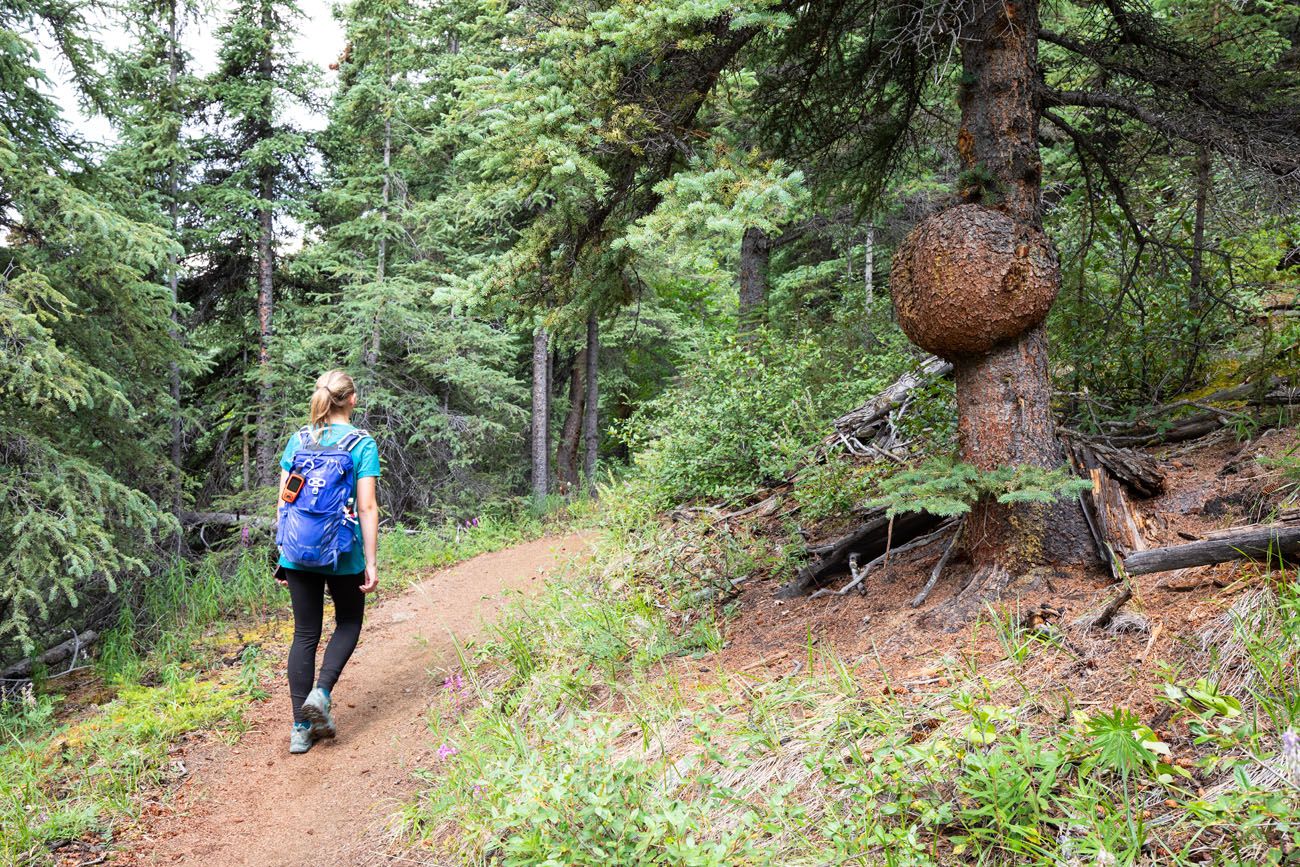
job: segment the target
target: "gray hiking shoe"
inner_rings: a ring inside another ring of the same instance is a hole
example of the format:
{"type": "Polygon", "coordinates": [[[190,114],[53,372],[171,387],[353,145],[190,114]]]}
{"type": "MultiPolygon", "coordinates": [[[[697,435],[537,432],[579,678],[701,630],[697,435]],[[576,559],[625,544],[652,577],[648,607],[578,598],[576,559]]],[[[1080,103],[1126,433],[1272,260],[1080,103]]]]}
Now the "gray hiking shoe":
{"type": "Polygon", "coordinates": [[[292,754],[299,754],[307,752],[311,747],[313,743],[312,730],[311,726],[301,726],[295,725],[292,729],[290,738],[289,751],[292,754]]]}
{"type": "Polygon", "coordinates": [[[324,690],[318,687],[310,692],[302,707],[303,716],[311,722],[310,734],[315,739],[336,737],[336,727],[330,710],[332,702],[330,698],[324,690]]]}

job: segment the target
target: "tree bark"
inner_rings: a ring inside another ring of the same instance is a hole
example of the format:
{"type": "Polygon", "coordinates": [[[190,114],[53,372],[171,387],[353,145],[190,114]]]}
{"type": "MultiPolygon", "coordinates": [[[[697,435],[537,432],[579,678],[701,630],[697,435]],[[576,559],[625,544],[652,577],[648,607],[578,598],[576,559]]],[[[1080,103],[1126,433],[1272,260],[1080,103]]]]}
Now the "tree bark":
{"type": "Polygon", "coordinates": [[[599,445],[598,412],[599,390],[598,374],[599,364],[599,324],[596,315],[593,311],[587,320],[586,372],[585,376],[586,396],[584,403],[583,427],[584,451],[583,470],[589,493],[593,497],[597,496],[595,478],[599,445]]]}
{"type": "Polygon", "coordinates": [[[742,237],[739,268],[738,325],[741,334],[749,334],[764,321],[766,309],[767,279],[770,260],[771,240],[765,231],[756,227],[748,227],[742,237]]]}
{"type": "Polygon", "coordinates": [[[864,347],[870,350],[876,342],[871,320],[875,297],[874,272],[875,236],[875,226],[868,225],[865,239],[863,276],[864,280],[864,347]]]}
{"type": "Polygon", "coordinates": [[[535,331],[532,361],[533,369],[532,410],[531,426],[532,432],[532,492],[535,502],[540,506],[549,493],[549,361],[548,336],[545,328],[539,326],[535,331]]]}
{"type": "Polygon", "coordinates": [[[1211,163],[1209,150],[1202,146],[1198,151],[1196,167],[1197,175],[1192,257],[1190,265],[1189,296],[1189,305],[1193,314],[1202,314],[1209,303],[1204,290],[1204,247],[1205,223],[1210,183],[1211,163]]]}
{"type": "MultiPolygon", "coordinates": [[[[381,232],[378,242],[376,270],[376,284],[382,284],[386,275],[387,245],[387,223],[391,192],[390,170],[391,166],[391,144],[392,138],[391,116],[385,118],[383,149],[383,174],[380,216],[381,232]]],[[[371,330],[370,343],[364,357],[365,366],[370,370],[375,366],[380,352],[381,338],[381,317],[383,304],[381,299],[377,300],[371,330]]]]}
{"type": "MultiPolygon", "coordinates": [[[[272,438],[272,403],[274,395],[271,380],[271,352],[273,301],[273,250],[274,166],[267,165],[258,168],[259,228],[257,248],[258,276],[257,310],[259,331],[259,384],[256,443],[256,471],[258,484],[269,485],[274,481],[278,464],[275,458],[275,444],[272,438]]],[[[260,135],[267,138],[271,136],[272,94],[268,88],[263,103],[260,135]]],[[[273,74],[270,36],[259,62],[261,72],[269,83],[273,74]]],[[[268,35],[273,28],[270,3],[262,2],[262,25],[268,35]]]]}
{"type": "Polygon", "coordinates": [[[576,486],[578,482],[578,458],[584,413],[586,392],[585,386],[586,362],[586,348],[573,359],[570,368],[568,399],[569,407],[562,427],[560,441],[557,446],[556,465],[556,476],[558,480],[572,486],[576,486]]]}
{"type": "MultiPolygon", "coordinates": [[[[170,394],[172,401],[171,438],[171,459],[173,470],[173,512],[179,521],[182,508],[183,473],[182,460],[181,377],[179,363],[175,359],[169,363],[170,383],[170,394]]],[[[179,28],[177,4],[180,0],[171,0],[169,5],[168,74],[168,92],[171,112],[179,113],[176,88],[179,75],[180,57],[178,48],[179,28]]],[[[169,332],[172,340],[179,343],[180,337],[178,310],[178,258],[174,252],[168,255],[168,277],[171,301],[169,332]]],[[[179,233],[179,169],[174,156],[168,168],[168,201],[172,239],[177,241],[179,233]]],[[[183,534],[178,530],[174,541],[176,553],[180,554],[183,543],[183,534]]],[[[179,139],[179,123],[175,129],[179,139]]],[[[173,148],[179,143],[173,140],[173,148]]]]}
{"type": "MultiPolygon", "coordinates": [[[[962,198],[1000,209],[1018,222],[1041,229],[1041,163],[1038,150],[1038,0],[979,2],[962,42],[961,122],[957,147],[964,167],[962,198]]],[[[963,460],[982,469],[1022,464],[1054,469],[1064,464],[1050,404],[1052,394],[1045,328],[1041,323],[983,355],[954,360],[960,449],[963,460]]],[[[1049,507],[1036,504],[1002,504],[987,496],[973,506],[963,541],[976,568],[1009,567],[1017,572],[1042,563],[1078,563],[1088,560],[1088,538],[1082,512],[1074,500],[1049,507]]]]}
{"type": "Polygon", "coordinates": [[[1211,179],[1211,162],[1208,147],[1202,146],[1198,148],[1196,164],[1196,193],[1188,294],[1188,311],[1192,319],[1192,335],[1186,352],[1181,390],[1189,388],[1194,380],[1199,361],[1201,346],[1201,332],[1212,302],[1205,287],[1204,264],[1205,242],[1205,223],[1211,179]]]}

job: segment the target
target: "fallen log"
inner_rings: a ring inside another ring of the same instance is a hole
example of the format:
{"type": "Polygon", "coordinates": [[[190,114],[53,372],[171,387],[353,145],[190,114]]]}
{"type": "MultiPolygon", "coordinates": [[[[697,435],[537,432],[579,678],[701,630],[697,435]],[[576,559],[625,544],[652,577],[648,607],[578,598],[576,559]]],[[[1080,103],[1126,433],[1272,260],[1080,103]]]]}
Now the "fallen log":
{"type": "Polygon", "coordinates": [[[897,548],[932,531],[949,519],[922,512],[910,512],[899,514],[891,521],[886,515],[883,506],[867,511],[862,523],[854,530],[827,543],[810,548],[809,552],[813,557],[779,593],[784,599],[808,593],[829,578],[844,571],[849,554],[856,553],[868,563],[883,555],[888,547],[897,548]]]}
{"type": "Polygon", "coordinates": [[[1124,569],[1130,576],[1226,562],[1243,559],[1294,561],[1300,553],[1300,520],[1281,523],[1250,525],[1216,533],[1215,537],[1185,544],[1132,552],[1123,558],[1124,569]]]}
{"type": "Polygon", "coordinates": [[[0,680],[21,680],[30,678],[36,665],[48,667],[59,664],[71,657],[75,665],[75,657],[98,638],[98,633],[93,630],[87,630],[45,651],[35,658],[21,660],[0,671],[0,680]]]}
{"type": "Polygon", "coordinates": [[[1221,390],[1200,399],[1179,401],[1154,408],[1133,424],[1105,424],[1103,434],[1096,438],[1116,446],[1146,446],[1175,443],[1199,438],[1214,432],[1241,418],[1253,418],[1244,410],[1275,406],[1292,406],[1300,403],[1300,390],[1287,384],[1280,378],[1275,377],[1264,383],[1246,383],[1221,390]],[[1160,424],[1154,421],[1176,410],[1194,408],[1202,411],[1184,417],[1168,424],[1160,424]],[[1230,409],[1213,406],[1217,403],[1236,403],[1240,405],[1230,409]]]}
{"type": "Polygon", "coordinates": [[[186,526],[208,525],[270,527],[273,523],[272,519],[263,515],[248,515],[232,513],[206,512],[182,512],[180,516],[181,523],[186,526]]]}
{"type": "Polygon", "coordinates": [[[889,386],[862,405],[836,419],[832,424],[832,431],[818,447],[813,457],[813,462],[819,461],[836,448],[842,447],[852,455],[896,458],[891,449],[896,445],[894,431],[889,423],[891,414],[906,403],[913,392],[949,374],[953,368],[951,362],[929,355],[918,367],[902,376],[889,386]]]}
{"type": "Polygon", "coordinates": [[[838,591],[827,588],[823,588],[810,595],[811,600],[827,595],[844,596],[852,589],[862,586],[862,592],[865,592],[864,580],[878,568],[887,564],[892,556],[897,556],[930,544],[953,530],[957,522],[952,519],[941,525],[938,529],[900,545],[889,548],[884,552],[860,568],[856,565],[858,558],[856,553],[849,557],[849,569],[852,580],[838,591]]]}
{"type": "Polygon", "coordinates": [[[1061,438],[1076,469],[1086,476],[1089,470],[1101,468],[1139,498],[1150,498],[1163,494],[1165,487],[1165,475],[1155,457],[1144,452],[1114,446],[1100,439],[1087,436],[1075,430],[1062,427],[1060,431],[1061,438]]]}

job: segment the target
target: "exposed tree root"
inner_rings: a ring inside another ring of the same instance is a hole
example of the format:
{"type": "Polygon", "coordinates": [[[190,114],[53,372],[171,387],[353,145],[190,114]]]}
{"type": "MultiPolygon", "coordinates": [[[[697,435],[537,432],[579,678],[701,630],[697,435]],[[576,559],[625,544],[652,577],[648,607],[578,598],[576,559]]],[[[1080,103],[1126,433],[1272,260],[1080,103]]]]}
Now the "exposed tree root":
{"type": "Polygon", "coordinates": [[[963,519],[958,520],[954,534],[943,554],[932,570],[928,580],[919,593],[912,600],[911,607],[918,608],[926,601],[939,579],[943,570],[960,540],[965,523],[963,519]]]}
{"type": "Polygon", "coordinates": [[[1047,570],[1039,566],[1023,573],[1011,571],[1000,563],[987,566],[977,567],[964,587],[945,605],[936,610],[930,617],[937,618],[948,632],[956,631],[976,617],[988,604],[999,601],[1014,591],[1034,589],[1047,580],[1047,570]]]}
{"type": "MultiPolygon", "coordinates": [[[[857,567],[858,553],[851,555],[849,561],[851,581],[836,592],[825,587],[812,594],[809,598],[814,599],[830,595],[843,596],[855,588],[861,586],[867,577],[878,568],[888,563],[889,559],[925,546],[935,541],[952,530],[957,523],[950,521],[931,533],[912,540],[896,548],[888,549],[861,568],[857,567]]],[[[945,552],[944,559],[948,558],[945,552]]],[[[950,545],[948,551],[952,551],[950,545]]]]}
{"type": "Polygon", "coordinates": [[[1086,614],[1078,618],[1071,623],[1072,627],[1088,630],[1104,630],[1112,623],[1120,609],[1132,598],[1132,587],[1126,583],[1117,594],[1109,600],[1095,613],[1086,614]]]}

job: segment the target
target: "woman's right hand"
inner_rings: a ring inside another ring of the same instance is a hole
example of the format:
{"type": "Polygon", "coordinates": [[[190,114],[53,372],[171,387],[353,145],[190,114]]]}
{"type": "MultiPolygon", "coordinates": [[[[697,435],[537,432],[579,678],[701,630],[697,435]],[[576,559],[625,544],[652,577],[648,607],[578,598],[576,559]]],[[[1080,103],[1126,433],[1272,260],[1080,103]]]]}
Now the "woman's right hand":
{"type": "Polygon", "coordinates": [[[359,589],[364,593],[370,593],[376,589],[378,582],[377,567],[373,564],[368,563],[365,570],[365,579],[359,589]]]}

